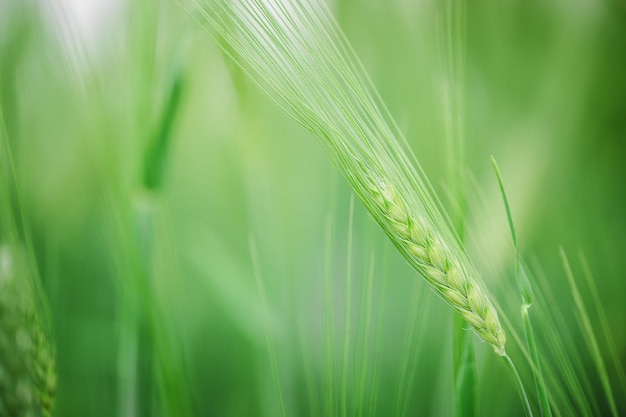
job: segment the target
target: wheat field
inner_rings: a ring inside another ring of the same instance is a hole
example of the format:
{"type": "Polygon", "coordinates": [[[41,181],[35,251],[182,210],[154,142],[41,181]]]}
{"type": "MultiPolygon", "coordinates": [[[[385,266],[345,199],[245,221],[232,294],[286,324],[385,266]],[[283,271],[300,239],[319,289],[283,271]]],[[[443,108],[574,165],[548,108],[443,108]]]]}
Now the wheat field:
{"type": "Polygon", "coordinates": [[[621,0],[470,2],[462,0],[53,0],[0,0],[0,417],[63,416],[369,417],[382,416],[615,416],[626,415],[625,251],[626,247],[626,4],[621,0]]]}

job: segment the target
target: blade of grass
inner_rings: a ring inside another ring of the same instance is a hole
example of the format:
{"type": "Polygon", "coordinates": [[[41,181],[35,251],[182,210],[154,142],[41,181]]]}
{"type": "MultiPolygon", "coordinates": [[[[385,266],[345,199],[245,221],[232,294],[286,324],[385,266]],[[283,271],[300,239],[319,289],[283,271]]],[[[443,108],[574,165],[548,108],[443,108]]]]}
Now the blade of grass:
{"type": "MultiPolygon", "coordinates": [[[[448,178],[450,199],[453,210],[453,225],[460,241],[464,241],[465,223],[465,187],[463,174],[465,138],[464,133],[464,83],[466,20],[465,0],[450,0],[444,2],[439,23],[438,40],[442,64],[442,89],[443,109],[448,167],[448,178]]],[[[457,417],[474,417],[477,411],[477,381],[473,340],[473,333],[466,331],[466,322],[456,316],[453,321],[453,370],[454,392],[454,412],[457,417]]]]}
{"type": "MultiPolygon", "coordinates": [[[[410,369],[408,373],[408,380],[406,383],[406,390],[405,401],[400,415],[404,416],[408,415],[408,408],[410,395],[413,391],[415,384],[415,380],[418,375],[417,371],[421,349],[425,338],[423,336],[427,327],[425,323],[421,322],[415,326],[419,329],[416,339],[416,343],[412,351],[412,357],[409,361],[410,369]]],[[[420,303],[420,315],[419,320],[425,319],[428,315],[429,308],[431,304],[431,298],[424,297],[424,292],[422,292],[420,303]]]]}
{"type": "Polygon", "coordinates": [[[610,356],[619,379],[623,393],[626,399],[626,376],[623,364],[618,353],[606,315],[604,311],[595,281],[588,262],[582,251],[579,251],[579,260],[583,268],[584,274],[593,300],[594,306],[599,318],[601,327],[608,347],[610,356]]]}
{"type": "Polygon", "coordinates": [[[499,186],[514,246],[514,264],[515,277],[519,292],[522,298],[521,315],[524,326],[526,339],[528,348],[532,361],[533,374],[540,405],[540,409],[541,415],[551,417],[552,415],[548,394],[543,376],[539,354],[536,343],[535,336],[528,311],[533,302],[533,297],[532,288],[524,270],[520,270],[520,260],[518,240],[508,200],[499,168],[493,155],[491,159],[493,167],[499,186]]]}
{"type": "Polygon", "coordinates": [[[402,416],[408,394],[406,381],[408,380],[409,365],[412,355],[413,339],[417,329],[418,307],[420,304],[420,293],[417,281],[414,281],[409,303],[409,310],[406,315],[410,318],[406,322],[403,339],[402,343],[403,347],[399,357],[402,359],[400,366],[401,368],[399,376],[394,409],[394,414],[398,416],[402,416]]]}
{"type": "Polygon", "coordinates": [[[381,288],[379,296],[379,306],[374,334],[375,339],[374,350],[374,358],[372,366],[373,370],[372,375],[372,381],[370,387],[370,391],[371,395],[370,399],[368,417],[372,417],[376,414],[376,410],[378,403],[381,366],[379,353],[382,344],[383,334],[382,330],[385,317],[386,305],[387,285],[389,252],[386,248],[383,253],[383,258],[381,274],[381,288]]]}
{"type": "Polygon", "coordinates": [[[169,148],[171,147],[171,135],[176,116],[179,111],[183,93],[185,79],[181,64],[176,62],[176,67],[173,71],[170,84],[170,90],[166,100],[165,105],[160,118],[160,123],[152,140],[148,145],[144,159],[143,185],[148,189],[157,189],[161,188],[165,170],[169,148]]]}
{"type": "Polygon", "coordinates": [[[560,247],[560,253],[562,261],[574,300],[581,323],[585,338],[585,341],[590,352],[602,384],[603,389],[610,407],[611,414],[615,417],[619,415],[612,391],[610,381],[602,355],[594,333],[592,325],[583,300],[575,281],[573,273],[564,249],[560,247]]]}
{"type": "Polygon", "coordinates": [[[373,287],[375,267],[375,251],[372,249],[368,270],[366,288],[363,292],[361,304],[364,310],[361,315],[363,317],[363,335],[360,343],[363,348],[360,370],[358,376],[357,403],[357,407],[355,407],[355,412],[357,416],[364,416],[366,383],[366,378],[368,374],[368,366],[371,353],[370,344],[371,331],[373,322],[372,317],[373,312],[372,309],[373,287]]]}
{"type": "Polygon", "coordinates": [[[334,390],[333,389],[335,381],[335,349],[334,332],[335,334],[333,283],[332,277],[333,263],[332,259],[333,249],[332,250],[333,221],[332,216],[329,214],[326,220],[325,233],[325,291],[325,302],[326,354],[326,368],[325,372],[326,380],[325,386],[326,392],[324,397],[326,406],[326,415],[335,415],[336,411],[334,390]]]}
{"type": "Polygon", "coordinates": [[[508,355],[503,356],[503,360],[513,375],[520,397],[524,406],[524,410],[527,417],[533,417],[532,409],[529,402],[523,383],[517,370],[514,364],[508,355]]]}
{"type": "Polygon", "coordinates": [[[556,364],[556,366],[545,368],[546,373],[554,377],[550,378],[555,381],[550,387],[563,387],[567,393],[569,404],[578,414],[585,416],[599,415],[600,413],[595,397],[590,395],[591,385],[588,379],[578,375],[585,375],[584,367],[579,352],[576,348],[577,344],[568,329],[568,324],[560,310],[542,306],[551,306],[558,305],[557,299],[547,279],[536,259],[533,265],[533,271],[539,278],[536,282],[539,290],[534,294],[538,316],[545,318],[536,323],[546,341],[543,345],[551,351],[546,351],[546,362],[556,364]]]}
{"type": "Polygon", "coordinates": [[[477,397],[475,356],[473,345],[473,333],[466,330],[467,324],[461,317],[454,316],[454,343],[453,347],[454,371],[455,393],[455,415],[461,417],[475,416],[477,408],[476,395],[477,397]]]}
{"type": "Polygon", "coordinates": [[[400,355],[403,359],[403,369],[398,387],[398,391],[402,392],[402,396],[399,409],[396,415],[400,416],[404,416],[408,415],[409,402],[412,392],[414,379],[416,374],[421,343],[424,340],[422,336],[426,327],[424,320],[428,315],[429,298],[425,297],[425,291],[420,287],[419,282],[414,282],[411,298],[411,304],[415,306],[409,313],[405,333],[407,336],[406,350],[400,355]]]}
{"type": "Polygon", "coordinates": [[[266,329],[266,345],[268,350],[271,369],[281,416],[286,417],[285,407],[280,382],[279,368],[278,367],[276,351],[272,334],[272,329],[269,312],[269,305],[264,283],[262,276],[258,251],[254,237],[251,235],[249,238],[249,243],[252,265],[264,312],[264,318],[266,329]]]}
{"type": "Polygon", "coordinates": [[[354,212],[354,194],[351,194],[350,200],[348,226],[346,265],[346,275],[345,279],[346,285],[345,310],[344,322],[343,357],[341,388],[341,415],[348,416],[348,382],[349,378],[348,371],[350,355],[351,343],[350,335],[351,331],[351,316],[352,280],[352,250],[353,234],[354,212]]]}

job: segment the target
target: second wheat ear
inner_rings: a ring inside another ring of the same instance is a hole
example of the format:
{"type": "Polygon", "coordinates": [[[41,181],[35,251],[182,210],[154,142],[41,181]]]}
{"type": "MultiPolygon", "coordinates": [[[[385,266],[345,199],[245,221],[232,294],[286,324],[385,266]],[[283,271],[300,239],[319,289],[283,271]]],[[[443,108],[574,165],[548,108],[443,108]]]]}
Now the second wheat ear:
{"type": "Polygon", "coordinates": [[[51,415],[56,388],[56,378],[54,352],[45,324],[45,320],[37,294],[33,277],[22,250],[15,250],[7,244],[0,244],[0,372],[0,415],[23,416],[38,416],[47,417],[51,415]]]}

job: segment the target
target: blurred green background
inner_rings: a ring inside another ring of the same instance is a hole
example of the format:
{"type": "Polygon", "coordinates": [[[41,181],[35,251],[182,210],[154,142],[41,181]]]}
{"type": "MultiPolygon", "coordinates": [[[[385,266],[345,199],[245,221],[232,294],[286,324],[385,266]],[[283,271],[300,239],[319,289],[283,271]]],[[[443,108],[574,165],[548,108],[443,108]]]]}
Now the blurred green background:
{"type": "MultiPolygon", "coordinates": [[[[362,207],[346,185],[315,138],[281,112],[225,55],[174,1],[108,0],[1,0],[0,5],[0,97],[3,136],[10,149],[25,229],[30,237],[49,304],[56,345],[58,381],[56,416],[279,416],[332,415],[452,415],[452,314],[403,260],[362,207]]],[[[626,279],[626,20],[624,0],[516,1],[467,3],[464,65],[466,174],[469,180],[466,247],[495,298],[519,332],[519,301],[512,273],[513,252],[502,203],[489,157],[496,156],[506,185],[523,253],[556,297],[538,310],[561,315],[573,351],[580,352],[580,370],[599,415],[609,411],[586,350],[558,251],[561,245],[571,258],[575,276],[583,276],[578,253],[588,259],[619,356],[626,362],[626,279]]],[[[443,1],[334,0],[328,3],[445,205],[446,179],[440,25],[443,1]]],[[[488,347],[476,340],[479,415],[523,415],[513,381],[488,347]]],[[[619,408],[626,410],[626,394],[614,385],[619,408]]],[[[17,204],[10,195],[0,195],[0,204],[17,204]]],[[[608,366],[611,379],[624,372],[608,366]]]]}

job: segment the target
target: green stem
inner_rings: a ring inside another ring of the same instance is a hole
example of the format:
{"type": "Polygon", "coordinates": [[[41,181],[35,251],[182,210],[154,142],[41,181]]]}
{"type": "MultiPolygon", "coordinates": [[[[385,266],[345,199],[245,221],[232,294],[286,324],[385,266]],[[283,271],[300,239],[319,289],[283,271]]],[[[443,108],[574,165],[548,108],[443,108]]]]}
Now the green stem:
{"type": "Polygon", "coordinates": [[[534,333],[528,311],[530,305],[524,304],[521,310],[521,314],[524,325],[528,348],[534,366],[533,373],[535,380],[536,387],[540,404],[540,409],[541,415],[551,417],[552,415],[544,379],[541,369],[539,360],[539,356],[535,340],[534,333]]]}
{"type": "Polygon", "coordinates": [[[473,344],[473,332],[466,331],[467,323],[459,316],[455,314],[454,354],[454,358],[455,408],[455,416],[460,417],[471,417],[476,415],[476,369],[473,344]]]}
{"type": "Polygon", "coordinates": [[[252,265],[262,305],[264,324],[266,328],[265,331],[266,344],[269,355],[270,365],[275,387],[281,417],[286,417],[286,410],[281,389],[277,355],[273,337],[269,306],[267,295],[261,271],[259,256],[255,240],[251,234],[249,240],[252,265]]]}
{"type": "MultiPolygon", "coordinates": [[[[445,77],[443,111],[445,119],[448,171],[448,177],[453,214],[453,224],[460,242],[464,240],[465,218],[465,208],[464,181],[462,168],[464,164],[464,100],[465,22],[466,17],[465,0],[447,0],[442,11],[441,48],[442,69],[445,77]]],[[[477,400],[476,375],[473,341],[473,333],[466,330],[467,323],[459,317],[455,317],[453,328],[453,345],[454,411],[456,417],[472,417],[476,415],[477,400]]]]}
{"type": "Polygon", "coordinates": [[[501,175],[495,158],[492,155],[492,165],[498,181],[513,242],[514,248],[514,270],[516,282],[522,299],[521,315],[524,325],[526,340],[529,351],[533,369],[533,376],[535,383],[540,404],[540,411],[542,416],[551,417],[552,413],[549,403],[549,399],[542,372],[539,355],[531,322],[528,311],[532,304],[533,300],[533,294],[532,287],[526,273],[522,271],[519,252],[519,246],[517,237],[508,200],[501,175]]]}
{"type": "Polygon", "coordinates": [[[527,417],[533,417],[532,409],[529,402],[527,394],[524,387],[523,383],[517,370],[514,364],[508,355],[501,357],[504,359],[505,363],[512,373],[523,405],[527,417]]]}

